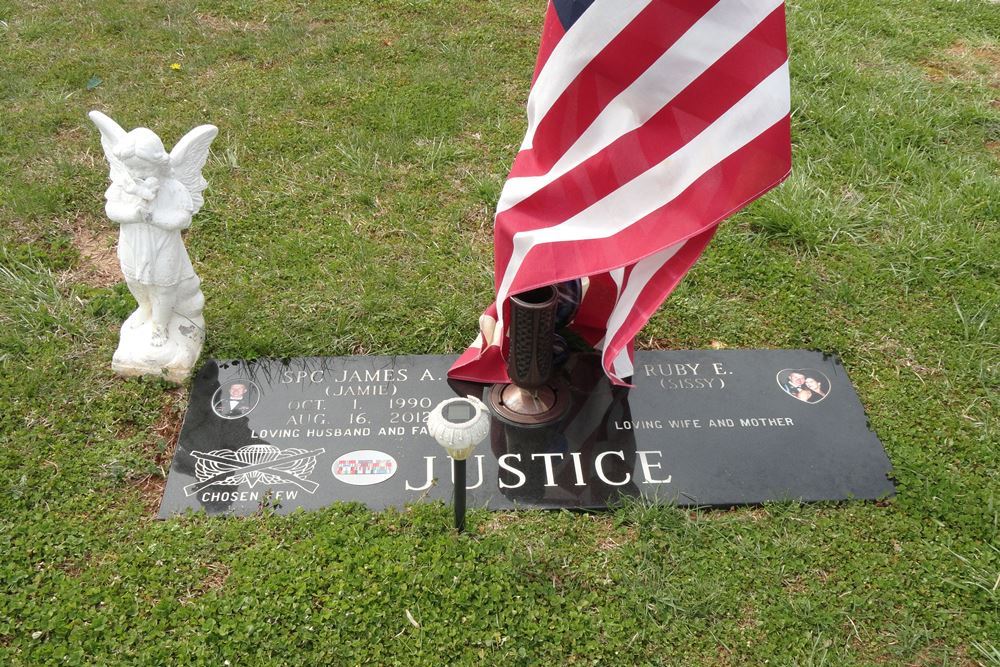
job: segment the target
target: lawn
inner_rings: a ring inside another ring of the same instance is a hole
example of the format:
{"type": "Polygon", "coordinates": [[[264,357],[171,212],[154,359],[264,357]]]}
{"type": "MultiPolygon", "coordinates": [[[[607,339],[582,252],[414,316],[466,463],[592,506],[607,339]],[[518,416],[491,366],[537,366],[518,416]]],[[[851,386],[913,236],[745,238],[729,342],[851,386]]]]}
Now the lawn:
{"type": "Polygon", "coordinates": [[[699,263],[641,334],[640,347],[675,349],[721,347],[820,349],[840,356],[895,467],[899,495],[886,503],[794,504],[697,512],[632,504],[604,514],[472,512],[467,536],[451,533],[449,507],[434,503],[376,515],[356,505],[278,517],[265,510],[249,519],[153,518],[186,402],[187,387],[118,378],[109,371],[119,325],[135,305],[117,275],[114,230],[102,213],[107,167],[87,110],[102,109],[126,127],[153,127],[169,145],[202,121],[220,126],[206,173],[211,187],[186,241],[206,295],[207,358],[459,352],[474,337],[477,317],[492,295],[492,210],[524,129],[524,108],[544,11],[544,0],[420,0],[36,2],[0,3],[0,664],[413,665],[467,664],[872,665],[1000,665],[1000,432],[997,425],[1000,289],[1000,5],[984,0],[795,0],[788,4],[795,166],[788,182],[725,223],[699,263]]]}

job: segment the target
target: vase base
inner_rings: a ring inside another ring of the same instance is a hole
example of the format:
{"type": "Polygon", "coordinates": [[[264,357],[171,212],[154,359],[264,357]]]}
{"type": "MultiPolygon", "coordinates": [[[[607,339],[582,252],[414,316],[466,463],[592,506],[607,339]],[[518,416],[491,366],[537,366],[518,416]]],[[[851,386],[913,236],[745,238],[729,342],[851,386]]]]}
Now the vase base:
{"type": "Polygon", "coordinates": [[[517,425],[541,425],[551,423],[561,418],[570,404],[568,387],[563,382],[554,382],[533,390],[526,389],[513,384],[496,384],[491,387],[489,394],[489,405],[493,413],[501,419],[517,425]]]}

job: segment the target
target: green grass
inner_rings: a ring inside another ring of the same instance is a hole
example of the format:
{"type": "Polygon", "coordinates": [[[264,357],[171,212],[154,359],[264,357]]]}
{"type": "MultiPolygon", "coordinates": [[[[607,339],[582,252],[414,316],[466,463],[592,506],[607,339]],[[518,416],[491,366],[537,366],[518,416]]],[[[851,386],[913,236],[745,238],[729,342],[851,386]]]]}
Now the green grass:
{"type": "Polygon", "coordinates": [[[85,111],[101,108],[127,127],[149,125],[170,145],[197,122],[214,122],[221,130],[205,172],[211,186],[187,242],[207,297],[208,357],[458,352],[470,340],[491,288],[491,210],[524,129],[523,111],[545,4],[541,0],[225,1],[0,3],[0,664],[345,664],[1000,665],[1000,497],[997,412],[1000,87],[1000,5],[980,0],[797,0],[789,5],[795,172],[786,184],[726,223],[704,257],[640,336],[645,347],[806,347],[840,354],[896,469],[899,495],[888,504],[792,505],[693,513],[636,505],[598,516],[563,513],[471,514],[472,535],[452,535],[446,506],[427,505],[376,515],[357,507],[232,521],[190,516],[157,523],[151,509],[186,393],[152,381],[120,380],[108,371],[118,326],[133,306],[126,289],[94,279],[95,254],[80,243],[81,232],[111,234],[102,209],[107,167],[85,111]]]}

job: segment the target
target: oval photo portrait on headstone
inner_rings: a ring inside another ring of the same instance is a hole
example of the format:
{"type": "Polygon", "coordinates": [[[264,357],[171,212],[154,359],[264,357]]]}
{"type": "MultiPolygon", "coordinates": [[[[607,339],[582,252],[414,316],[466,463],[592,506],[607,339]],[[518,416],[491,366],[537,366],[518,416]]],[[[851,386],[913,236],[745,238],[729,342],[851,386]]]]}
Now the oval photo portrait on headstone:
{"type": "Polygon", "coordinates": [[[224,384],[217,389],[212,398],[212,410],[218,416],[224,419],[235,419],[247,416],[256,406],[260,397],[260,390],[252,380],[236,379],[224,384]]]}
{"type": "Polygon", "coordinates": [[[784,369],[778,372],[776,379],[779,386],[786,394],[802,402],[812,404],[821,402],[829,395],[831,388],[831,382],[824,373],[814,369],[784,369]]]}

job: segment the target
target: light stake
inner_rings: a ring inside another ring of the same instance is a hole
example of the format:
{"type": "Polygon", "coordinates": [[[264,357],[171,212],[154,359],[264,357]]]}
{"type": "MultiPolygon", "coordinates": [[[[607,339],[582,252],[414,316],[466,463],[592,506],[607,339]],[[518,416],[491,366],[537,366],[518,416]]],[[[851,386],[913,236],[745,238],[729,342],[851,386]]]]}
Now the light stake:
{"type": "Polygon", "coordinates": [[[478,444],[486,437],[490,429],[489,411],[483,401],[471,396],[448,399],[438,404],[430,413],[427,420],[428,431],[447,452],[453,462],[453,500],[455,516],[455,528],[460,533],[464,531],[466,507],[466,461],[478,444]]]}

